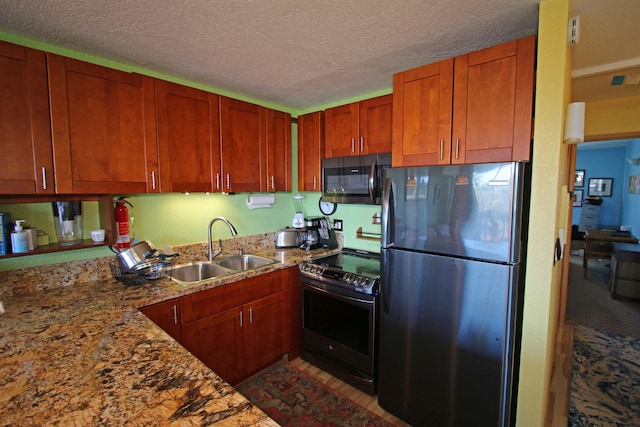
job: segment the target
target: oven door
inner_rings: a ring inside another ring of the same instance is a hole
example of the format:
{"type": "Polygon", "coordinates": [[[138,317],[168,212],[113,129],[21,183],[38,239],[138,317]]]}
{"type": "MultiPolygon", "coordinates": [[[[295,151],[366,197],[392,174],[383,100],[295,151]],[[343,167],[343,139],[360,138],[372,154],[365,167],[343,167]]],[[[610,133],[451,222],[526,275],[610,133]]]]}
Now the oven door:
{"type": "Polygon", "coordinates": [[[346,365],[373,377],[375,369],[374,362],[374,355],[376,331],[376,298],[371,295],[364,294],[360,295],[356,292],[351,292],[307,278],[302,278],[302,342],[305,349],[321,355],[342,365],[346,365]]]}

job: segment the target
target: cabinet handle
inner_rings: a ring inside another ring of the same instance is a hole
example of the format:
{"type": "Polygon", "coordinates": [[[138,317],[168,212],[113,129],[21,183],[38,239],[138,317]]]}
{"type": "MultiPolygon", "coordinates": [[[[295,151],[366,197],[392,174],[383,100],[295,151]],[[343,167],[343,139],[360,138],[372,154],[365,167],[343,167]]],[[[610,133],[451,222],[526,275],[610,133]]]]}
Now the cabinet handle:
{"type": "Polygon", "coordinates": [[[440,143],[440,160],[443,160],[443,154],[444,142],[441,138],[440,143]]]}
{"type": "Polygon", "coordinates": [[[156,188],[155,175],[155,171],[152,170],[151,172],[152,188],[154,191],[156,188]]]}
{"type": "Polygon", "coordinates": [[[46,171],[46,167],[43,166],[41,169],[42,172],[42,176],[43,188],[45,191],[47,188],[46,171]]]}
{"type": "Polygon", "coordinates": [[[353,138],[351,138],[351,151],[352,153],[355,152],[355,139],[353,138]]]}
{"type": "Polygon", "coordinates": [[[230,174],[226,174],[226,186],[227,190],[230,190],[230,174]]]}
{"type": "Polygon", "coordinates": [[[313,178],[313,187],[314,191],[316,188],[317,178],[315,175],[313,178]]]}
{"type": "Polygon", "coordinates": [[[272,174],[271,179],[271,186],[272,190],[274,190],[275,192],[274,177],[272,174]]]}
{"type": "Polygon", "coordinates": [[[455,158],[458,159],[459,159],[459,138],[456,138],[456,151],[455,158]]]}
{"type": "Polygon", "coordinates": [[[177,325],[178,325],[177,310],[177,306],[175,303],[172,307],[173,312],[173,316],[174,324],[177,325]]]}
{"type": "Polygon", "coordinates": [[[252,308],[251,306],[249,309],[249,320],[251,324],[253,323],[252,308]]]}
{"type": "Polygon", "coordinates": [[[220,188],[220,174],[218,174],[220,173],[216,174],[216,190],[219,190],[220,188]]]}
{"type": "Polygon", "coordinates": [[[359,147],[360,152],[363,152],[364,150],[364,139],[361,135],[360,140],[360,149],[359,147]]]}
{"type": "Polygon", "coordinates": [[[243,313],[241,310],[239,313],[239,317],[240,327],[243,327],[243,313]]]}

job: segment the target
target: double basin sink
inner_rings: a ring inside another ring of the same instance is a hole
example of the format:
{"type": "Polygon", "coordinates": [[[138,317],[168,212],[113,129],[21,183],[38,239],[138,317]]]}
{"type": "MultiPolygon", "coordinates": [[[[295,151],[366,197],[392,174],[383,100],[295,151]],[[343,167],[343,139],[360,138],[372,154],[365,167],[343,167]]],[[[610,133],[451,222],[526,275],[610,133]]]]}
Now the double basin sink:
{"type": "Polygon", "coordinates": [[[187,286],[195,284],[218,277],[224,276],[258,268],[280,262],[275,260],[251,254],[245,254],[241,255],[232,255],[210,261],[199,261],[176,266],[167,271],[168,277],[180,285],[187,286]]]}

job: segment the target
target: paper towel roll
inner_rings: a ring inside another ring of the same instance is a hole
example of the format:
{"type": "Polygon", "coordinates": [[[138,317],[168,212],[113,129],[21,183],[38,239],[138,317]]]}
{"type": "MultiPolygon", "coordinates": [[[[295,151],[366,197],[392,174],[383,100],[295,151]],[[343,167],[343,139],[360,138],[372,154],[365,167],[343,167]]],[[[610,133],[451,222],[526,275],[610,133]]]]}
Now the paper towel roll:
{"type": "Polygon", "coordinates": [[[275,201],[275,194],[271,193],[267,194],[260,194],[250,195],[252,194],[247,195],[246,200],[247,208],[251,210],[259,208],[270,208],[275,201]]]}

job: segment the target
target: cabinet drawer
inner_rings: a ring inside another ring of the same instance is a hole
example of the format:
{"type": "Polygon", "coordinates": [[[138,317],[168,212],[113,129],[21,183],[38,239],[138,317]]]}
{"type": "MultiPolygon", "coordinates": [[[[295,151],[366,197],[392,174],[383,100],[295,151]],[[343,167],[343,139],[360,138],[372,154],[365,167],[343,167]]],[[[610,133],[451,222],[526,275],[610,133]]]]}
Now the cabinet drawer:
{"type": "Polygon", "coordinates": [[[223,311],[275,293],[283,290],[283,270],[279,270],[274,272],[263,274],[233,283],[217,287],[212,289],[186,296],[182,298],[182,318],[183,324],[185,324],[223,311]]]}
{"type": "Polygon", "coordinates": [[[582,215],[588,214],[591,215],[599,215],[600,213],[601,206],[595,205],[589,205],[585,204],[582,208],[582,215]]]}

